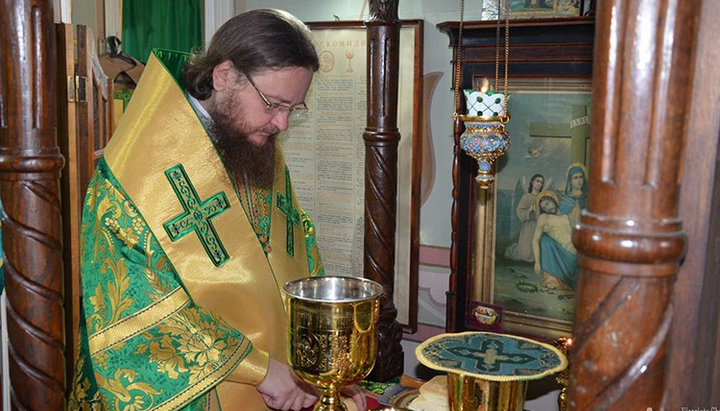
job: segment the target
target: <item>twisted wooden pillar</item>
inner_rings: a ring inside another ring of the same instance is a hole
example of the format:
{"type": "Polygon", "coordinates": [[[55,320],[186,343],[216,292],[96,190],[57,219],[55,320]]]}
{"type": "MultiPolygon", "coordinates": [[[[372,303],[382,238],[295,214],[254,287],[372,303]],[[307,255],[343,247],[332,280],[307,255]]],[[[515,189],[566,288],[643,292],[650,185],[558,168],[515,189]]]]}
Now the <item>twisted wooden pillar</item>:
{"type": "Polygon", "coordinates": [[[662,401],[667,343],[673,309],[671,297],[673,279],[684,251],[685,239],[678,211],[680,171],[683,165],[685,112],[689,110],[692,56],[697,0],[681,1],[608,0],[601,3],[597,14],[592,119],[592,151],[588,205],[573,239],[578,251],[578,263],[581,270],[577,295],[568,407],[578,410],[641,409],[660,410],[662,401]]]}
{"type": "Polygon", "coordinates": [[[366,22],[368,51],[367,80],[367,125],[363,136],[366,148],[365,163],[365,199],[364,276],[382,284],[386,291],[380,302],[379,343],[377,362],[369,378],[376,381],[386,381],[403,373],[403,354],[400,342],[402,338],[402,328],[396,320],[397,312],[393,303],[397,189],[397,149],[400,136],[397,126],[400,21],[397,16],[398,0],[370,0],[371,21],[366,22]]]}
{"type": "Polygon", "coordinates": [[[2,199],[2,245],[5,256],[5,282],[8,303],[7,311],[9,342],[9,371],[13,409],[59,410],[64,408],[65,377],[63,306],[62,251],[59,187],[59,179],[63,161],[56,141],[56,55],[52,0],[2,0],[0,38],[1,61],[0,72],[0,195],[2,199]]]}

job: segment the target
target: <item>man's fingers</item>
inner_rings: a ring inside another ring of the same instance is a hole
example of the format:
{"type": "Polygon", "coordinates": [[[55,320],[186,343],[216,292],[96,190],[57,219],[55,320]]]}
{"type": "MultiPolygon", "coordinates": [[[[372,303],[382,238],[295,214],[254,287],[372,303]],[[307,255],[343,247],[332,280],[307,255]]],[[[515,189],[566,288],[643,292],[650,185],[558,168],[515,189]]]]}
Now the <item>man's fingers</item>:
{"type": "Polygon", "coordinates": [[[367,403],[365,395],[363,393],[359,393],[353,396],[353,397],[355,401],[358,406],[358,409],[363,411],[368,409],[367,408],[367,403]]]}
{"type": "Polygon", "coordinates": [[[312,406],[318,398],[299,389],[296,389],[292,392],[287,394],[285,397],[277,399],[264,394],[262,396],[267,406],[277,410],[291,410],[298,411],[312,406]]]}
{"type": "Polygon", "coordinates": [[[268,404],[268,407],[273,400],[271,397],[265,394],[261,394],[263,399],[267,406],[268,404]]]}
{"type": "Polygon", "coordinates": [[[276,409],[282,409],[282,404],[277,400],[276,399],[265,394],[262,394],[263,399],[266,405],[271,408],[276,409]]]}
{"type": "Polygon", "coordinates": [[[298,411],[299,411],[306,407],[304,407],[305,397],[304,393],[300,392],[294,398],[294,400],[290,409],[298,411]]]}
{"type": "Polygon", "coordinates": [[[318,397],[315,396],[307,393],[305,393],[304,397],[304,401],[302,405],[302,408],[308,408],[315,404],[316,400],[317,402],[318,397]]]}
{"type": "Polygon", "coordinates": [[[361,392],[357,392],[352,395],[352,397],[359,410],[363,411],[367,410],[367,406],[366,399],[365,395],[361,392]]]}
{"type": "Polygon", "coordinates": [[[345,397],[350,397],[353,401],[359,410],[365,411],[367,408],[366,398],[363,392],[360,387],[355,384],[353,384],[343,388],[342,393],[345,397]]]}
{"type": "Polygon", "coordinates": [[[278,409],[285,411],[290,410],[298,410],[295,408],[293,408],[296,397],[292,396],[286,400],[278,409]]]}
{"type": "Polygon", "coordinates": [[[319,391],[317,387],[303,380],[298,378],[298,383],[300,386],[305,392],[315,396],[317,399],[319,396],[319,391]]]}

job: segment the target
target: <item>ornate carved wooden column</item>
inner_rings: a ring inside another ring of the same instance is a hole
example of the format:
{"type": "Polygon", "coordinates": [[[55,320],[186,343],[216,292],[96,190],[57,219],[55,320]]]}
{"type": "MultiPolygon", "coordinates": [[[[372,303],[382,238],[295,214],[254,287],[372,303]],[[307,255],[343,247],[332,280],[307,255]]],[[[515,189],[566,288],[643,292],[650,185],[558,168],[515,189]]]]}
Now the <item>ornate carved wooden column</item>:
{"type": "Polygon", "coordinates": [[[9,369],[13,409],[54,410],[64,409],[65,378],[61,220],[60,215],[59,180],[63,159],[56,142],[56,50],[52,0],[2,0],[0,34],[0,48],[2,55],[0,70],[0,194],[2,200],[2,244],[5,255],[5,277],[8,303],[9,369]]]}
{"type": "Polygon", "coordinates": [[[684,251],[685,239],[678,211],[680,170],[683,166],[685,112],[689,109],[695,13],[698,8],[698,0],[660,2],[637,0],[607,0],[600,2],[597,14],[592,119],[592,151],[588,205],[573,239],[578,251],[578,261],[581,271],[577,296],[569,394],[569,408],[580,410],[633,409],[661,409],[668,335],[673,311],[671,296],[673,279],[684,251]]]}
{"type": "Polygon", "coordinates": [[[378,381],[386,381],[403,373],[403,354],[401,344],[402,328],[396,320],[397,312],[393,304],[397,189],[397,150],[400,137],[397,126],[397,114],[400,22],[397,16],[398,0],[370,0],[371,21],[366,22],[368,51],[367,80],[367,125],[363,136],[366,148],[365,165],[365,201],[364,276],[382,284],[386,291],[380,302],[379,334],[380,338],[377,361],[369,378],[378,381]]]}

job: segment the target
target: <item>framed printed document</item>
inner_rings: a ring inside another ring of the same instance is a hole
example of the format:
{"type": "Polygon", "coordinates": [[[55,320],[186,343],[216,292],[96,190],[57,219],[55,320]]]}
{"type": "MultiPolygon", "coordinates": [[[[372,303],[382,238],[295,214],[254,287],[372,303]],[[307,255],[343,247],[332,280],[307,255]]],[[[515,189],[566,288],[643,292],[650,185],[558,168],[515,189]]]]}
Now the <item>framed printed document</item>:
{"type": "MultiPolygon", "coordinates": [[[[288,165],[292,171],[294,188],[301,204],[315,222],[318,242],[326,275],[363,276],[364,250],[364,220],[365,146],[363,138],[367,116],[367,49],[366,30],[362,21],[308,22],[321,62],[305,101],[310,110],[307,119],[290,127],[280,138],[288,165]]],[[[418,227],[419,220],[420,138],[422,107],[422,20],[403,21],[400,34],[398,125],[400,136],[398,151],[395,271],[393,301],[398,312],[397,321],[407,329],[414,331],[417,323],[418,227]]]]}

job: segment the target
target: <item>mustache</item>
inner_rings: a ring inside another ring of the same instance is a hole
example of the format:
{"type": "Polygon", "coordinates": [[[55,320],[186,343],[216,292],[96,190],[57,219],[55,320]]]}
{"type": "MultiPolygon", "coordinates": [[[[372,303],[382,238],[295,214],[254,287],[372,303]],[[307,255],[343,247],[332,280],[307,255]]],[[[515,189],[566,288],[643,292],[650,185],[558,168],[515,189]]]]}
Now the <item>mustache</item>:
{"type": "Polygon", "coordinates": [[[259,132],[263,133],[269,136],[276,137],[280,132],[279,128],[271,125],[270,126],[266,126],[260,129],[259,132]]]}

